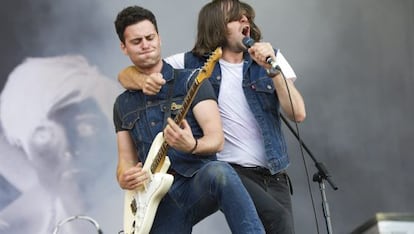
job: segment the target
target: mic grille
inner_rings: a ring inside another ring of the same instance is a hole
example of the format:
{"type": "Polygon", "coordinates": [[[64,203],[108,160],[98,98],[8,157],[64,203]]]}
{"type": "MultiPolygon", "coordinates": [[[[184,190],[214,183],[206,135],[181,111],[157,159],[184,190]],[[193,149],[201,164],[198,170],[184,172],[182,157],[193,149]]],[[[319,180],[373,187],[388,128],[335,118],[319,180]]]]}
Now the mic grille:
{"type": "Polygon", "coordinates": [[[250,48],[255,43],[254,39],[253,39],[250,37],[244,37],[242,41],[243,44],[248,48],[250,48]]]}

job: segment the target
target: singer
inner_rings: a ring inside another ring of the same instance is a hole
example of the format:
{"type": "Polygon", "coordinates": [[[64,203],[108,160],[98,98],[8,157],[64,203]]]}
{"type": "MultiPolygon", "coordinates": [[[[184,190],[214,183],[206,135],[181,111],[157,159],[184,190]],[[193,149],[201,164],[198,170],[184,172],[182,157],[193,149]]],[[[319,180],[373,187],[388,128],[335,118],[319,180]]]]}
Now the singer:
{"type": "MultiPolygon", "coordinates": [[[[294,84],[296,76],[293,70],[282,54],[274,49],[269,42],[260,42],[261,36],[260,30],[254,22],[255,12],[251,6],[245,3],[234,0],[214,0],[203,7],[199,13],[197,35],[195,45],[191,51],[171,56],[165,60],[176,68],[195,68],[204,65],[206,56],[217,47],[221,46],[223,50],[222,58],[216,66],[210,79],[218,99],[219,107],[223,125],[225,141],[223,150],[217,155],[219,160],[228,162],[235,168],[243,183],[252,198],[267,233],[294,233],[292,209],[290,196],[292,189],[290,181],[286,171],[290,162],[287,153],[286,143],[281,130],[281,120],[279,115],[281,110],[291,121],[302,122],[306,116],[304,100],[294,84]],[[247,39],[250,43],[246,44],[247,39]]],[[[156,94],[165,83],[158,73],[146,77],[130,67],[120,73],[118,78],[123,86],[128,89],[142,89],[145,94],[156,94]]]]}

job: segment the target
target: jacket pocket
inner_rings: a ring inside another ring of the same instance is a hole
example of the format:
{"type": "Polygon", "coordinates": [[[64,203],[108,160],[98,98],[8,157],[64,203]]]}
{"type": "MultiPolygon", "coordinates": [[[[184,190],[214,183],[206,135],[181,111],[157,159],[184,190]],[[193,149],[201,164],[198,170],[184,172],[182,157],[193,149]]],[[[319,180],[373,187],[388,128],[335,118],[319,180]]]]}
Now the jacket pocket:
{"type": "Polygon", "coordinates": [[[265,111],[268,112],[277,113],[279,108],[279,104],[275,88],[273,84],[273,82],[269,77],[265,76],[257,80],[253,81],[250,85],[251,89],[257,94],[258,100],[265,111]]]}

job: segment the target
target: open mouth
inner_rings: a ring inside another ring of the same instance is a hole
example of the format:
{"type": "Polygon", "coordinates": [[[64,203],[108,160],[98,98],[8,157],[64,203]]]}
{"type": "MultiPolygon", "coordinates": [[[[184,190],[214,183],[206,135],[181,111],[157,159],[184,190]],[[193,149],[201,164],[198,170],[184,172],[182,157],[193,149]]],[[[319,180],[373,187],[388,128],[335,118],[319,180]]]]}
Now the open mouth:
{"type": "Polygon", "coordinates": [[[246,25],[247,26],[244,26],[242,30],[242,34],[245,36],[250,36],[250,26],[246,25]]]}

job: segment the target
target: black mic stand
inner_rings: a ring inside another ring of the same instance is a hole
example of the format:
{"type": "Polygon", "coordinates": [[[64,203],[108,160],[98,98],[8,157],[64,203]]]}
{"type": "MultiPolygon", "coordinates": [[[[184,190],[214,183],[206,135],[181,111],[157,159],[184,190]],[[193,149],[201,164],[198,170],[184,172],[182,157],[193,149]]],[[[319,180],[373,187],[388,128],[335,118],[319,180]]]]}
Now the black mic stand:
{"type": "Polygon", "coordinates": [[[337,190],[338,188],[333,182],[326,168],[323,163],[319,162],[318,162],[309,149],[304,143],[296,132],[289,123],[287,119],[286,119],[281,113],[280,116],[283,121],[296,138],[300,143],[303,148],[304,148],[315,164],[315,168],[316,167],[318,171],[313,175],[313,181],[319,183],[319,186],[322,198],[322,205],[327,231],[328,234],[332,234],[332,227],[330,215],[329,206],[327,201],[327,197],[325,191],[325,187],[324,180],[328,181],[328,182],[334,190],[337,190]]]}

